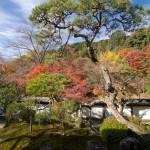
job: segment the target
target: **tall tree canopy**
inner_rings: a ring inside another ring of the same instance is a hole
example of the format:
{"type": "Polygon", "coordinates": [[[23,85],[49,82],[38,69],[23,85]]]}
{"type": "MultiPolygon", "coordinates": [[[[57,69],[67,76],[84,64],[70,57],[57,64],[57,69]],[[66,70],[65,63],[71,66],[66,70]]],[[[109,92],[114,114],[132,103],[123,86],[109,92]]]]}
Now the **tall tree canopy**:
{"type": "MultiPolygon", "coordinates": [[[[103,32],[107,34],[115,31],[119,29],[123,29],[129,32],[134,30],[139,27],[143,24],[144,19],[142,15],[148,12],[141,7],[132,5],[131,1],[127,0],[86,0],[77,0],[79,1],[71,0],[50,0],[49,2],[41,4],[33,9],[32,13],[29,17],[33,24],[41,27],[41,25],[48,30],[51,31],[51,35],[59,34],[61,40],[64,36],[61,31],[64,30],[68,30],[68,34],[67,43],[71,36],[77,38],[81,38],[85,41],[89,54],[89,56],[93,62],[94,62],[99,66],[102,71],[106,83],[105,87],[106,91],[110,93],[110,97],[104,100],[107,104],[108,107],[119,122],[126,125],[131,129],[136,132],[140,134],[147,133],[144,129],[124,119],[119,113],[116,109],[114,103],[117,93],[116,89],[114,88],[107,68],[100,64],[95,56],[95,52],[92,46],[93,41],[103,32]]],[[[99,99],[98,101],[94,101],[91,105],[92,105],[100,101],[99,99]]]]}
{"type": "Polygon", "coordinates": [[[15,39],[15,41],[12,41],[8,46],[13,48],[19,51],[20,55],[23,53],[26,53],[26,58],[31,61],[35,63],[35,64],[39,64],[44,62],[45,56],[47,52],[48,51],[52,50],[55,46],[59,44],[56,37],[55,36],[51,37],[50,36],[46,31],[40,31],[38,32],[37,28],[30,25],[31,24],[26,24],[26,25],[20,28],[17,32],[19,33],[15,39]],[[46,35],[48,34],[49,36],[46,35]]]}
{"type": "Polygon", "coordinates": [[[59,33],[59,38],[63,38],[64,34],[61,34],[63,29],[68,29],[69,36],[74,36],[75,38],[79,37],[84,39],[86,42],[86,44],[90,51],[92,59],[96,61],[94,58],[92,49],[93,49],[91,44],[95,39],[97,37],[104,31],[107,35],[108,34],[117,30],[118,29],[123,29],[127,31],[132,31],[139,27],[143,21],[144,18],[141,17],[142,14],[145,13],[144,9],[141,7],[136,6],[132,6],[131,2],[128,0],[124,1],[112,0],[82,0],[78,1],[70,0],[61,0],[63,1],[55,0],[50,0],[50,1],[42,4],[34,8],[29,18],[34,23],[32,24],[40,26],[42,25],[48,29],[54,35],[59,33]]]}
{"type": "Polygon", "coordinates": [[[55,98],[53,97],[57,96],[63,92],[65,84],[66,84],[70,81],[66,79],[63,75],[59,74],[42,74],[40,75],[36,78],[34,78],[28,81],[26,89],[26,91],[29,95],[40,96],[46,96],[44,97],[55,98]]]}

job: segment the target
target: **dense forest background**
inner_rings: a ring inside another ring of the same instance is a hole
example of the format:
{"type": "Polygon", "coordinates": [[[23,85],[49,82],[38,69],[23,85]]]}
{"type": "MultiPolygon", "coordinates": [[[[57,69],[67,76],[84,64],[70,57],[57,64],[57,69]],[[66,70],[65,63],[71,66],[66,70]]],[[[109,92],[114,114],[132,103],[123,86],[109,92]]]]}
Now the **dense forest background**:
{"type": "MultiPolygon", "coordinates": [[[[93,43],[93,46],[96,51],[96,56],[100,62],[108,68],[114,81],[115,87],[119,90],[118,99],[125,97],[146,96],[150,89],[149,83],[150,65],[150,28],[142,28],[136,30],[133,34],[128,35],[124,32],[119,30],[115,32],[111,35],[109,39],[101,40],[93,43]]],[[[0,66],[0,77],[1,81],[0,83],[0,87],[16,87],[20,89],[23,95],[26,95],[25,89],[26,81],[37,76],[41,72],[48,72],[46,68],[59,67],[56,65],[61,65],[60,70],[66,72],[72,69],[72,73],[71,76],[78,71],[81,76],[86,80],[86,87],[89,89],[82,95],[84,99],[89,100],[94,97],[103,97],[107,95],[104,91],[104,83],[103,78],[99,74],[98,68],[92,65],[92,63],[88,57],[88,52],[86,46],[84,42],[77,43],[65,45],[63,57],[60,58],[59,55],[61,50],[64,46],[57,49],[48,49],[45,53],[45,55],[42,63],[32,61],[36,59],[36,54],[31,51],[27,51],[24,55],[14,59],[8,62],[1,58],[2,62],[0,66]],[[33,73],[35,75],[30,75],[33,73]],[[91,71],[91,67],[93,68],[91,71]]],[[[79,82],[78,80],[73,82],[79,82]]],[[[84,87],[81,85],[82,89],[84,87]]]]}

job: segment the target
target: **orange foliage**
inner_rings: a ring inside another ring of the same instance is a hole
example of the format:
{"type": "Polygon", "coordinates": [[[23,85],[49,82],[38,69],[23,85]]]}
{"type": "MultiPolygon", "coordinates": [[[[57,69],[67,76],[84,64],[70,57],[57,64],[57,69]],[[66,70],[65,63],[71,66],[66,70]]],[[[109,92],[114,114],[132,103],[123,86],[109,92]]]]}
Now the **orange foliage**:
{"type": "Polygon", "coordinates": [[[150,66],[147,70],[147,74],[150,74],[150,66]]]}
{"type": "Polygon", "coordinates": [[[96,95],[100,95],[102,92],[100,88],[96,86],[95,86],[92,91],[93,94],[96,95]]]}
{"type": "Polygon", "coordinates": [[[49,66],[42,64],[35,66],[33,70],[26,75],[25,78],[30,79],[35,78],[40,74],[44,73],[48,73],[50,69],[49,66]]]}
{"type": "Polygon", "coordinates": [[[146,54],[149,59],[150,59],[150,45],[148,45],[147,48],[146,54]]]}
{"type": "Polygon", "coordinates": [[[118,56],[119,54],[122,58],[126,57],[131,50],[130,48],[125,48],[121,49],[119,52],[118,50],[118,56]]]}
{"type": "Polygon", "coordinates": [[[17,68],[12,72],[3,73],[2,76],[1,75],[3,81],[9,84],[18,85],[24,87],[26,82],[25,81],[24,77],[27,72],[28,72],[32,69],[30,67],[32,66],[27,66],[21,67],[18,65],[17,64],[15,68],[17,68]]]}
{"type": "Polygon", "coordinates": [[[8,64],[0,64],[0,73],[5,74],[9,74],[15,72],[17,68],[16,67],[14,64],[6,63],[8,64]]]}

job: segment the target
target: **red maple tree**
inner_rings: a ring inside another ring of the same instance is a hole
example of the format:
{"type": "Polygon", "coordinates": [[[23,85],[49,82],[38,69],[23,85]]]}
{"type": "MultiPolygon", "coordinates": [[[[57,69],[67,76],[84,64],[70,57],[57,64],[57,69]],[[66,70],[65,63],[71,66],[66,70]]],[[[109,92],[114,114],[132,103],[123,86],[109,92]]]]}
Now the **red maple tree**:
{"type": "Polygon", "coordinates": [[[145,52],[138,50],[139,51],[134,51],[130,53],[127,57],[127,60],[129,64],[131,67],[131,68],[133,71],[141,73],[143,75],[147,74],[148,64],[148,58],[146,52],[145,52]]]}
{"type": "Polygon", "coordinates": [[[36,65],[33,70],[30,71],[25,77],[26,79],[30,79],[35,78],[40,74],[49,72],[49,68],[51,68],[49,66],[42,64],[38,64],[40,65],[36,65]]]}
{"type": "Polygon", "coordinates": [[[87,92],[91,91],[90,90],[90,88],[88,86],[88,79],[85,77],[84,72],[84,71],[80,69],[74,64],[68,61],[62,60],[58,62],[55,62],[53,65],[49,66],[42,64],[35,66],[33,70],[27,74],[25,76],[24,81],[26,81],[26,82],[30,79],[35,78],[40,74],[45,73],[49,73],[54,74],[59,73],[63,75],[70,80],[70,84],[65,87],[63,94],[62,92],[62,96],[68,98],[77,100],[81,100],[82,98],[86,96],[87,92]]]}

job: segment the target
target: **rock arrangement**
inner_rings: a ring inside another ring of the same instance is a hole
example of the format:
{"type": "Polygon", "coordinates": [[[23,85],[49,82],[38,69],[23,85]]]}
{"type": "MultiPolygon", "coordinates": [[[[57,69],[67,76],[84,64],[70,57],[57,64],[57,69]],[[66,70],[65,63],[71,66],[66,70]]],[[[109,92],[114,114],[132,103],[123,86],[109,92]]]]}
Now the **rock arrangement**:
{"type": "Polygon", "coordinates": [[[98,141],[92,140],[87,142],[87,146],[86,150],[108,150],[106,146],[102,143],[98,141]]]}
{"type": "Polygon", "coordinates": [[[119,146],[118,150],[142,150],[141,144],[140,143],[137,139],[129,137],[130,138],[126,138],[122,140],[121,141],[119,145],[119,146]]]}
{"type": "MultiPolygon", "coordinates": [[[[141,144],[140,143],[137,139],[129,137],[130,138],[126,138],[122,140],[121,141],[119,145],[118,150],[142,150],[141,144]]],[[[88,141],[87,144],[86,150],[109,150],[103,143],[103,142],[98,141],[94,140],[90,140],[92,141],[88,141]]],[[[42,146],[39,150],[52,150],[52,148],[50,146],[46,145],[42,146]]]]}
{"type": "Polygon", "coordinates": [[[52,150],[50,146],[46,145],[44,146],[39,149],[40,150],[52,150]]]}
{"type": "MultiPolygon", "coordinates": [[[[127,138],[126,138],[122,140],[121,141],[119,145],[118,150],[143,150],[141,145],[139,141],[138,140],[134,138],[129,137],[127,138]]],[[[108,150],[108,149],[102,142],[94,140],[90,140],[92,141],[88,141],[87,144],[86,150],[108,150]]]]}

